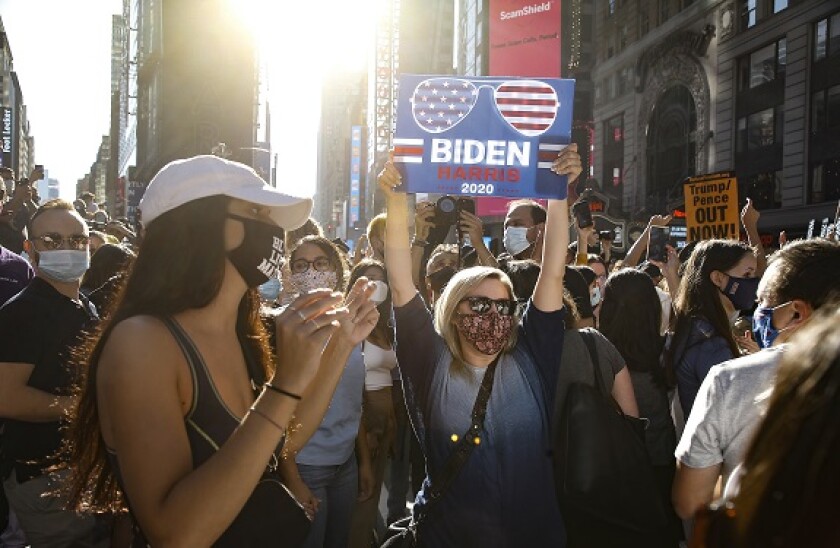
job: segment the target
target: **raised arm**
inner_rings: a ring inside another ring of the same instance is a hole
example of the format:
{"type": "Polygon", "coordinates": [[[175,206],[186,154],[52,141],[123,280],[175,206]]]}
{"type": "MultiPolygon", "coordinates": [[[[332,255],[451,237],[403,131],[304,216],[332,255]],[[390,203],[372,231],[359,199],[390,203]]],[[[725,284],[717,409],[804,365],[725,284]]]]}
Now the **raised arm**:
{"type": "Polygon", "coordinates": [[[579,227],[575,221],[575,227],[577,234],[577,250],[575,264],[577,266],[588,266],[588,253],[589,241],[595,230],[594,225],[584,228],[579,227]]]}
{"type": "MultiPolygon", "coordinates": [[[[569,245],[569,216],[567,200],[564,198],[559,200],[549,200],[544,234],[541,269],[535,288],[533,296],[533,303],[540,310],[544,312],[551,312],[563,308],[563,282],[564,278],[566,253],[569,245]]],[[[552,170],[559,175],[567,175],[569,184],[574,182],[582,171],[580,156],[577,151],[577,145],[573,143],[563,149],[554,163],[552,170]]]]}
{"type": "Polygon", "coordinates": [[[745,230],[749,244],[754,250],[757,262],[756,277],[761,277],[767,266],[767,261],[765,251],[758,230],[758,221],[760,217],[760,212],[754,207],[751,199],[747,197],[747,202],[741,212],[741,220],[745,230]]]}
{"type": "Polygon", "coordinates": [[[412,271],[413,280],[415,287],[425,295],[425,290],[423,282],[423,263],[429,243],[428,240],[433,223],[434,212],[435,204],[430,202],[421,202],[416,205],[415,222],[414,228],[415,233],[411,248],[412,271]]]}
{"type": "Polygon", "coordinates": [[[656,226],[667,226],[673,218],[669,215],[667,216],[655,215],[651,217],[647,226],[640,236],[631,247],[622,263],[625,268],[635,268],[639,263],[642,256],[645,252],[648,245],[651,227],[656,226]]]}
{"type": "Polygon", "coordinates": [[[385,244],[385,260],[394,307],[402,307],[414,298],[418,291],[414,284],[412,274],[412,262],[409,237],[407,194],[394,191],[401,183],[401,176],[391,160],[389,160],[380,174],[378,180],[379,186],[386,198],[387,208],[387,218],[385,244]]]}
{"type": "MultiPolygon", "coordinates": [[[[132,512],[153,546],[209,546],[223,533],[244,506],[282,437],[297,407],[297,400],[271,390],[264,390],[242,422],[224,444],[205,462],[194,469],[184,420],[177,364],[183,357],[175,341],[160,321],[148,317],[134,317],[122,322],[113,329],[101,355],[96,378],[100,417],[104,435],[110,433],[109,444],[117,453],[127,495],[132,504],[132,512]]],[[[328,339],[338,328],[334,322],[348,314],[345,310],[332,311],[339,299],[324,292],[314,292],[296,301],[300,314],[287,310],[278,318],[278,342],[283,349],[271,384],[294,395],[304,392],[317,371],[320,355],[328,339]]]]}
{"type": "Polygon", "coordinates": [[[375,304],[368,299],[376,287],[369,284],[367,278],[362,277],[357,280],[347,297],[346,304],[349,314],[339,322],[341,327],[332,337],[321,357],[321,364],[316,375],[305,392],[295,414],[295,423],[300,426],[287,439],[285,449],[291,454],[296,454],[306,443],[317,430],[332,400],[334,393],[351,353],[356,346],[365,340],[377,323],[379,316],[375,304]]]}

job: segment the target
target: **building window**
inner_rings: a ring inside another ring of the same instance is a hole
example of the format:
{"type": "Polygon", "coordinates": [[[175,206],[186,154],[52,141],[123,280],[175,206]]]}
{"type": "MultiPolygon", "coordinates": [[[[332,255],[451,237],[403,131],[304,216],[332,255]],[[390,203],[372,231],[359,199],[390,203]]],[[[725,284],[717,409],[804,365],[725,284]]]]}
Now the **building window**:
{"type": "Polygon", "coordinates": [[[840,200],[840,157],[836,157],[819,164],[813,165],[811,170],[809,187],[810,203],[818,203],[830,201],[840,200]]]}
{"type": "Polygon", "coordinates": [[[739,118],[737,123],[736,152],[755,151],[773,145],[782,140],[782,129],[781,125],[782,119],[781,112],[777,114],[774,108],[770,108],[739,118]]]}
{"type": "Polygon", "coordinates": [[[739,191],[743,196],[748,197],[752,200],[756,208],[760,210],[769,209],[776,209],[782,206],[781,201],[782,171],[769,171],[755,174],[739,181],[739,191]]]}
{"type": "Polygon", "coordinates": [[[659,24],[663,24],[669,18],[670,12],[669,0],[659,0],[659,24]]]}
{"type": "Polygon", "coordinates": [[[739,60],[739,89],[744,90],[754,88],[784,76],[786,68],[786,39],[782,38],[745,56],[739,60]]]}
{"type": "Polygon", "coordinates": [[[840,50],[840,12],[828,18],[818,21],[814,27],[814,60],[819,61],[829,56],[836,55],[840,50]]]}
{"type": "Polygon", "coordinates": [[[603,188],[609,188],[618,187],[623,181],[624,136],[623,113],[607,120],[603,125],[603,180],[603,188]]]}
{"type": "Polygon", "coordinates": [[[746,29],[751,28],[764,19],[787,8],[789,0],[740,0],[741,28],[746,29]]]}

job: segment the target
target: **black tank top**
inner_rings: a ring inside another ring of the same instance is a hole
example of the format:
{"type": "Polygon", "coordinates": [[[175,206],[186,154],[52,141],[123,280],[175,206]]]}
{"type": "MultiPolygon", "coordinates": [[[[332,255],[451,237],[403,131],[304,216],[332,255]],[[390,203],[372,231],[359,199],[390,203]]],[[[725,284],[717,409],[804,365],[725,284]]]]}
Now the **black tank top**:
{"type": "MultiPolygon", "coordinates": [[[[193,394],[191,405],[184,419],[192,455],[193,469],[197,468],[207,460],[221,447],[240,424],[241,420],[235,416],[222,400],[201,355],[193,342],[182,327],[173,318],[161,318],[177,342],[186,359],[192,380],[193,394]]],[[[273,531],[277,529],[278,522],[286,522],[286,529],[280,538],[284,536],[291,540],[301,535],[290,530],[289,525],[308,526],[305,515],[299,505],[281,483],[276,471],[285,437],[273,454],[266,473],[237,519],[214,546],[242,545],[242,540],[232,544],[225,541],[226,537],[240,538],[237,534],[239,529],[238,522],[258,523],[273,531]],[[260,519],[242,515],[259,507],[274,507],[284,515],[267,516],[272,520],[260,519]],[[257,499],[261,500],[259,504],[253,504],[257,499]],[[271,484],[267,490],[265,484],[271,484]]],[[[123,483],[117,455],[109,447],[108,456],[116,477],[124,493],[123,483]]],[[[135,520],[133,548],[150,546],[135,520]]],[[[131,501],[126,497],[129,508],[131,501]]],[[[256,537],[262,536],[254,531],[256,537]]],[[[246,529],[254,528],[250,524],[246,529]]],[[[290,545],[298,545],[293,541],[290,545]]]]}

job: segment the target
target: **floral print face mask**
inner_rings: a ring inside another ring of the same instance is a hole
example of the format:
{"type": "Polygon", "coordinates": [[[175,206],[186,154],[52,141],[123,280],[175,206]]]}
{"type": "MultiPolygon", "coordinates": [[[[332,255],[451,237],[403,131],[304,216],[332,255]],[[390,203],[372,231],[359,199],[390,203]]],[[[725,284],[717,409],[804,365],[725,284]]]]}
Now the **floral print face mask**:
{"type": "Polygon", "coordinates": [[[456,326],[460,333],[480,352],[486,355],[494,355],[499,353],[508,343],[513,327],[514,316],[500,316],[496,311],[483,314],[460,314],[457,319],[456,326]]]}

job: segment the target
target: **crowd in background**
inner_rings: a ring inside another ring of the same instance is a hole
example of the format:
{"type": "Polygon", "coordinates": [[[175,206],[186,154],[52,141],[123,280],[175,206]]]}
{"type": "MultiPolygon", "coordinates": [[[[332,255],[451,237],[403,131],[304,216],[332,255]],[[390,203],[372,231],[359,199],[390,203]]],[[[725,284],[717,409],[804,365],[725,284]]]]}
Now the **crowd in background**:
{"type": "MultiPolygon", "coordinates": [[[[167,164],[151,182],[141,203],[143,230],[136,235],[124,219],[110,219],[89,192],[74,202],[39,200],[32,185],[39,173],[15,181],[0,210],[0,466],[3,481],[0,546],[331,546],[527,546],[612,547],[837,546],[840,539],[831,511],[839,481],[840,403],[840,246],[834,236],[787,242],[777,250],[763,249],[757,229],[760,214],[748,200],[741,214],[745,240],[707,240],[649,255],[651,235],[672,220],[656,214],[622,259],[612,254],[612,235],[581,225],[567,199],[511,202],[505,220],[504,251],[496,256],[485,246],[483,221],[460,199],[453,213],[426,201],[410,211],[399,173],[390,161],[378,178],[387,206],[353,247],[327,238],[310,214],[311,200],[282,195],[246,167],[209,155],[167,164]],[[609,424],[616,434],[605,440],[594,432],[609,424]]],[[[574,144],[559,154],[551,169],[574,182],[581,168],[574,144]]]]}

